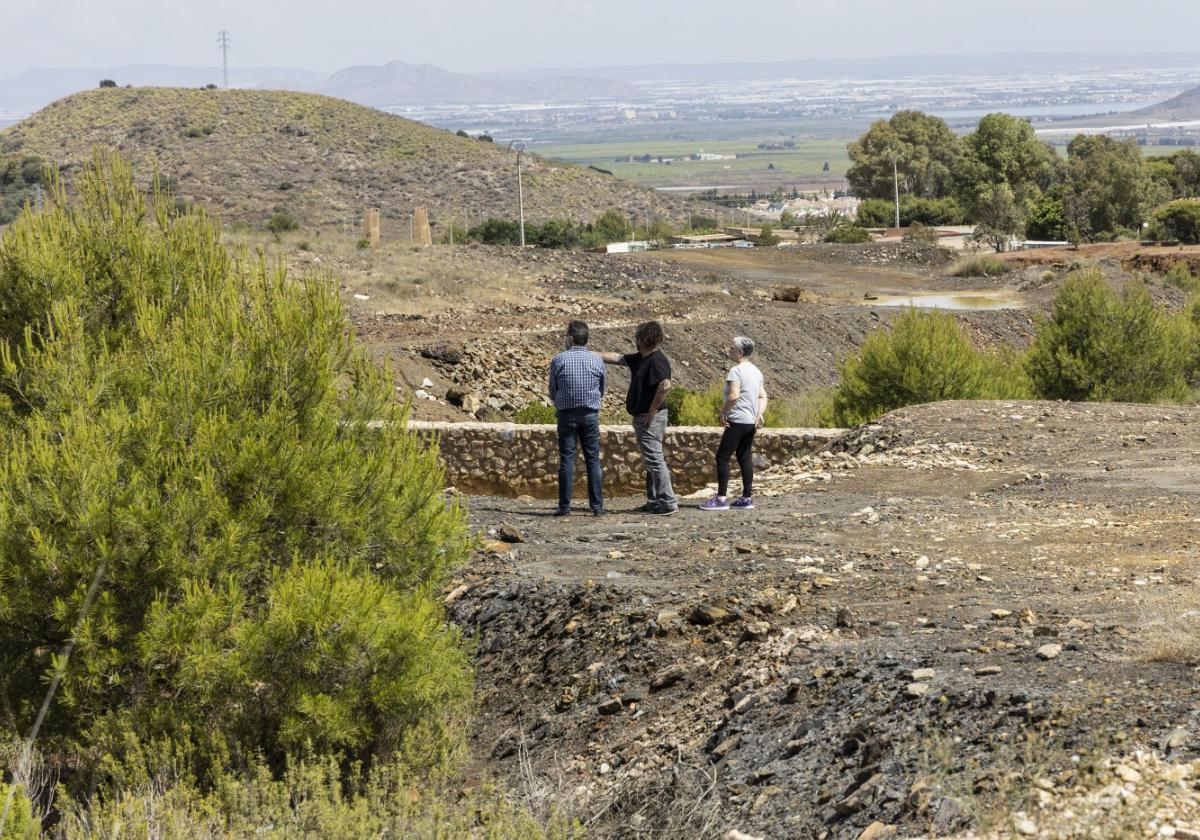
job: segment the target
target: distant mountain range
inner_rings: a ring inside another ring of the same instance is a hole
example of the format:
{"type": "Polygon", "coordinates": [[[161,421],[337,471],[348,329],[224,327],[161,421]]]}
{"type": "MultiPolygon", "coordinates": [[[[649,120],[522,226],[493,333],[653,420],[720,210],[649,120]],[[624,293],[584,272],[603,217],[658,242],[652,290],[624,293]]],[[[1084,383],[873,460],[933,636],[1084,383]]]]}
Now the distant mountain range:
{"type": "MultiPolygon", "coordinates": [[[[504,73],[457,73],[431,65],[395,61],[384,64],[347,67],[332,73],[281,67],[235,67],[230,70],[231,87],[264,90],[271,89],[321,93],[377,107],[436,104],[574,102],[592,100],[636,101],[643,95],[638,86],[660,80],[729,81],[774,78],[902,78],[934,74],[999,74],[1059,70],[1067,72],[1089,68],[1200,67],[1200,53],[1149,55],[1002,53],[977,55],[940,55],[796,60],[772,62],[643,65],[639,66],[546,69],[504,73]]],[[[113,79],[118,85],[196,87],[222,83],[221,67],[129,65],[94,69],[34,68],[0,81],[0,123],[18,118],[72,93],[96,87],[101,79],[113,79]]],[[[1200,106],[1186,95],[1135,114],[1156,118],[1200,117],[1200,106]]]]}
{"type": "MultiPolygon", "coordinates": [[[[389,64],[354,66],[329,74],[292,68],[237,68],[231,71],[231,87],[265,90],[274,89],[322,93],[362,104],[377,106],[443,103],[555,102],[597,99],[632,99],[638,92],[625,81],[581,76],[544,75],[518,78],[489,75],[456,73],[426,64],[415,65],[393,60],[389,64]]],[[[201,87],[222,82],[222,68],[155,65],[135,65],[92,69],[34,68],[0,81],[0,106],[34,110],[72,93],[97,87],[101,79],[111,79],[121,86],[201,87]]]]}
{"type": "Polygon", "coordinates": [[[414,65],[394,60],[388,64],[356,66],[337,71],[314,90],[370,106],[432,103],[471,103],[573,101],[592,99],[628,99],[636,96],[638,91],[625,81],[561,75],[517,78],[455,73],[427,64],[414,65]]]}

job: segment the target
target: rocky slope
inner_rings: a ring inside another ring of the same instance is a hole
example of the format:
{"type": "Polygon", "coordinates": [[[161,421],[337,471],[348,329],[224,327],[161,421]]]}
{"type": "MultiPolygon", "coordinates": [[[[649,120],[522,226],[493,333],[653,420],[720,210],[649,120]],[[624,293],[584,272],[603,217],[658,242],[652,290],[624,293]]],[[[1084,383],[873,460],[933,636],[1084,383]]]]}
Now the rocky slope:
{"type": "MultiPolygon", "coordinates": [[[[948,403],[903,410],[852,434],[823,454],[764,477],[756,511],[713,514],[686,507],[666,521],[630,512],[637,500],[614,501],[610,517],[552,519],[546,506],[522,500],[471,499],[470,514],[485,536],[485,551],[445,592],[451,616],[477,639],[481,720],[475,743],[486,764],[527,795],[577,813],[602,837],[725,837],[731,829],[769,839],[943,836],[968,829],[1013,836],[1018,810],[1041,827],[1064,826],[1035,813],[1040,791],[1065,803],[1112,768],[1106,757],[1153,751],[1189,761],[1197,756],[1200,709],[1193,666],[1200,663],[1200,627],[1195,618],[1199,500],[1197,410],[1166,407],[1035,403],[948,403]]],[[[1195,814],[1180,807],[1180,826],[1195,814]]]]}

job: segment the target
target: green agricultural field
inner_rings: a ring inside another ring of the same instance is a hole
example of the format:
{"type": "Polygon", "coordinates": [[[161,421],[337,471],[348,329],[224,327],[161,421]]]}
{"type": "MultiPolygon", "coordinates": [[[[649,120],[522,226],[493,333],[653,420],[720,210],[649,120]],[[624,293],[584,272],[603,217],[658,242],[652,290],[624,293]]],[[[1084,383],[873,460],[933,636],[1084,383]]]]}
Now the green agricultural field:
{"type": "Polygon", "coordinates": [[[782,186],[821,182],[835,182],[843,178],[849,164],[845,140],[797,140],[795,149],[759,150],[758,143],[780,143],[788,139],[777,135],[733,140],[700,141],[668,139],[537,146],[530,149],[543,156],[582,165],[602,168],[646,186],[659,187],[728,184],[760,186],[782,186]],[[670,163],[617,163],[618,159],[648,155],[677,158],[702,151],[715,154],[743,156],[736,160],[704,161],[676,160],[670,163]],[[823,171],[826,161],[830,171],[823,171]]]}

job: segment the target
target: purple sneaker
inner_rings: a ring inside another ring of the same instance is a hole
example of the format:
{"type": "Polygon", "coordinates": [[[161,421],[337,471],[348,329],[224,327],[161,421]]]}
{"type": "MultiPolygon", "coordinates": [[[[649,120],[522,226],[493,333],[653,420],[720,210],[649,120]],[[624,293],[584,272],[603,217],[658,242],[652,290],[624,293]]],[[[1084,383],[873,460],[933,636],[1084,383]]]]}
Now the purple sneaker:
{"type": "Polygon", "coordinates": [[[720,496],[714,496],[699,506],[701,510],[715,511],[722,510],[726,510],[730,509],[730,505],[726,497],[720,496]]]}
{"type": "Polygon", "coordinates": [[[728,507],[735,509],[746,510],[755,508],[751,497],[745,496],[741,496],[729,503],[728,507]]]}

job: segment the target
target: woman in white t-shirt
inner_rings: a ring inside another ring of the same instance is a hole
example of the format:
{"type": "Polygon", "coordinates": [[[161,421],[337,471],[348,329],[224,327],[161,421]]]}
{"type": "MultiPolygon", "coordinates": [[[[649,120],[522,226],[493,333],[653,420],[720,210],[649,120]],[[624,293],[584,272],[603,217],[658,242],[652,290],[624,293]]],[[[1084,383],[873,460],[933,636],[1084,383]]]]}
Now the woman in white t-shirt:
{"type": "Polygon", "coordinates": [[[734,365],[727,374],[724,391],[725,400],[721,408],[719,418],[725,429],[716,455],[718,486],[717,494],[699,507],[704,510],[750,509],[754,507],[752,500],[753,468],[752,446],[755,434],[761,423],[768,403],[762,372],[749,360],[755,349],[754,342],[746,336],[734,337],[727,355],[734,365]],[[730,475],[730,460],[735,453],[740,468],[743,495],[731,501],[726,497],[730,475]]]}

